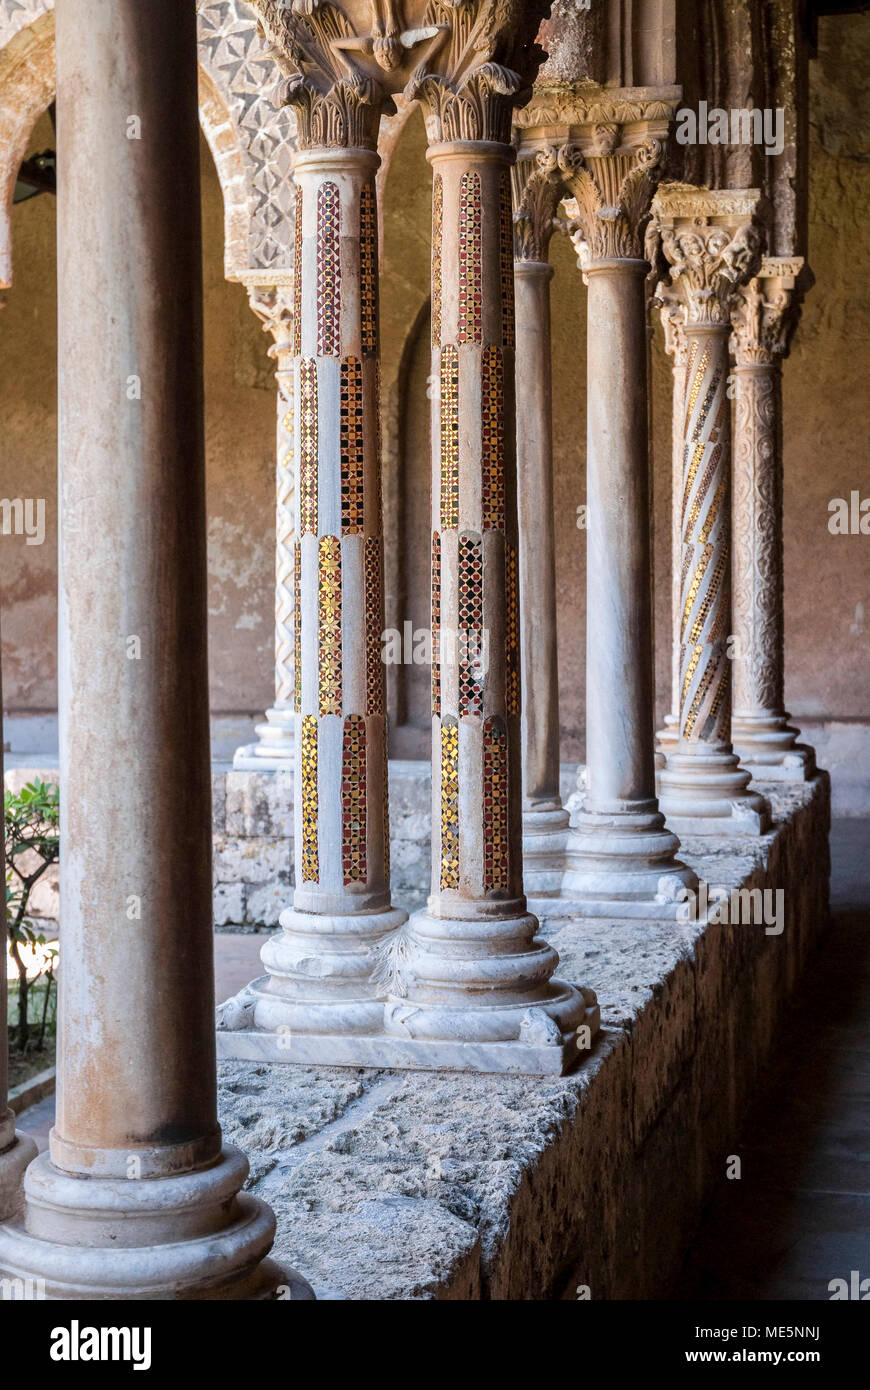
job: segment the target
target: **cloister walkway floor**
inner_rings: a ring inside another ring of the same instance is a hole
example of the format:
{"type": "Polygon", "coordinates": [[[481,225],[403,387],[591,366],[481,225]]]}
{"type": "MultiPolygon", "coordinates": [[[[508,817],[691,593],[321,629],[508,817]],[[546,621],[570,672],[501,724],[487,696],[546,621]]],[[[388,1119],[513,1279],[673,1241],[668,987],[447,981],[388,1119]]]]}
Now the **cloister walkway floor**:
{"type": "MultiPolygon", "coordinates": [[[[870,1278],[870,819],[834,820],[832,831],[832,926],[815,955],[779,1047],[777,1067],[766,1077],[753,1110],[733,1150],[742,1160],[742,1180],[722,1182],[688,1259],[677,1295],[680,1299],[777,1299],[826,1300],[830,1281],[856,1270],[870,1278]]],[[[223,999],[256,973],[262,936],[219,933],[216,937],[217,996],[223,999]]],[[[55,1108],[51,1096],[22,1116],[21,1127],[45,1147],[55,1108]]]]}
{"type": "Polygon", "coordinates": [[[832,830],[831,930],[814,956],[778,1050],[778,1064],[768,1074],[733,1152],[742,1160],[741,1180],[722,1180],[686,1264],[678,1297],[707,1300],[828,1300],[830,1282],[858,1270],[861,1279],[870,1277],[870,819],[834,820],[832,830]]]}

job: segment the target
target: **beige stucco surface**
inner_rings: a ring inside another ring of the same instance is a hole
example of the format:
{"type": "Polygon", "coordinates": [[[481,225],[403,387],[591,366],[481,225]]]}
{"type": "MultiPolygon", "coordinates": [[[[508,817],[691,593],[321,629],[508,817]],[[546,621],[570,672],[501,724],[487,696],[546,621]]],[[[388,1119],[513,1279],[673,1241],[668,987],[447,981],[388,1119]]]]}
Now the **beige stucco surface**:
{"type": "MultiPolygon", "coordinates": [[[[816,278],[785,375],[785,547],[787,703],[794,715],[870,722],[870,536],[831,536],[828,503],[833,497],[870,496],[870,457],[865,443],[870,389],[870,232],[865,213],[870,191],[870,18],[857,16],[821,22],[820,58],[812,65],[812,112],[810,262],[816,278]]],[[[203,183],[211,701],[214,713],[261,711],[271,699],[272,661],[274,399],[266,337],[247,305],[244,289],[223,279],[221,194],[212,162],[203,143],[203,183]]],[[[40,196],[14,209],[15,283],[0,317],[0,497],[45,497],[47,524],[45,544],[27,547],[23,537],[0,536],[5,707],[12,713],[55,709],[56,499],[54,200],[40,196]]],[[[428,437],[426,289],[430,175],[424,159],[422,123],[415,115],[399,138],[386,187],[382,310],[387,532],[387,623],[428,624],[428,437]]],[[[585,291],[566,237],[552,242],[555,482],[562,757],[567,762],[584,756],[585,533],[577,527],[577,508],[585,502],[585,291]]],[[[657,326],[653,352],[657,718],[669,701],[670,519],[670,367],[657,326]]],[[[414,668],[396,712],[409,727],[401,756],[426,756],[428,672],[414,668]]],[[[47,116],[33,133],[32,151],[54,145],[47,116]]]]}

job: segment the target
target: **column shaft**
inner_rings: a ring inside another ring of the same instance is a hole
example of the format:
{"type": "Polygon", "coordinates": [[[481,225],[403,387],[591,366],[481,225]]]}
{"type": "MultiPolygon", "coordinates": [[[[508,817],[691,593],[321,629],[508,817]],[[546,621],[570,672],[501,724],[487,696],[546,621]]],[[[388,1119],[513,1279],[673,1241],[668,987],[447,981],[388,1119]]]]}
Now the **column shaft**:
{"type": "Polygon", "coordinates": [[[516,401],[521,635],[522,695],[523,859],[525,888],[530,894],[558,893],[562,879],[568,816],[561,803],[557,629],[557,589],[553,492],[550,288],[553,272],[548,262],[518,259],[514,263],[516,320],[516,401]]]}
{"type": "Polygon", "coordinates": [[[647,382],[647,345],[644,285],[647,262],[627,257],[590,262],[588,269],[587,497],[589,509],[587,566],[587,794],[569,843],[570,867],[565,879],[565,892],[582,894],[597,910],[620,911],[615,903],[642,904],[645,913],[672,915],[680,887],[695,883],[693,873],[673,859],[679,842],[665,827],[655,795],[652,673],[647,382]]]}
{"type": "Polygon", "coordinates": [[[743,288],[732,311],[732,343],[737,361],[735,369],[733,536],[734,644],[732,733],[736,750],[745,764],[761,778],[778,781],[805,780],[816,771],[813,750],[797,743],[798,731],[789,726],[784,700],[782,366],[797,319],[796,279],[803,271],[802,259],[764,258],[759,275],[743,288]]]}
{"type": "Polygon", "coordinates": [[[238,1194],[248,1170],[242,1154],[222,1144],[216,1115],[204,468],[201,371],[201,269],[195,15],[166,0],[92,0],[85,25],[76,0],[57,4],[59,149],[60,565],[59,660],[62,918],[57,1113],[49,1148],[27,1172],[25,1225],[0,1228],[0,1267],[45,1278],[48,1298],[156,1298],[269,1297],[279,1272],[261,1261],[272,1243],[275,1219],[263,1202],[238,1194]],[[131,112],[141,121],[142,140],[127,140],[131,112]]]}
{"type": "Polygon", "coordinates": [[[436,227],[440,228],[433,251],[433,356],[432,472],[433,780],[432,889],[428,910],[410,920],[402,962],[393,970],[385,1023],[389,1032],[413,1038],[457,1039],[469,1044],[542,1042],[560,1067],[574,1054],[576,1026],[587,1018],[584,996],[551,978],[559,957],[537,935],[537,919],[526,911],[521,864],[521,783],[520,650],[514,384],[515,344],[510,179],[511,147],[496,140],[430,144],[436,227]]]}
{"type": "Polygon", "coordinates": [[[297,313],[295,321],[295,449],[297,468],[297,538],[294,557],[295,628],[298,662],[295,695],[298,724],[295,778],[295,889],[293,909],[282,915],[283,934],[266,943],[261,956],[271,975],[255,1006],[255,1023],[264,1030],[281,1026],[304,1032],[367,1032],[380,1027],[383,1010],[373,978],[379,942],[406,919],[390,907],[388,852],[386,726],[381,638],[383,623],[375,174],[379,157],[369,148],[300,150],[293,165],[297,184],[297,313]]]}

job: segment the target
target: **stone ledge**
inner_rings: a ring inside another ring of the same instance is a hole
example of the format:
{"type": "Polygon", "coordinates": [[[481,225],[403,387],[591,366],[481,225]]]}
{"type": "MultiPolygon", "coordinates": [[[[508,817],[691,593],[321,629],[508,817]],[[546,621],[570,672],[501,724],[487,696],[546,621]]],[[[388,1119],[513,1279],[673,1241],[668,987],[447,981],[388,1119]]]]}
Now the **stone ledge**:
{"type": "Polygon", "coordinates": [[[547,1299],[574,1296],[577,1285],[588,1285],[593,1299],[662,1298],[677,1275],[705,1202],[722,1171],[755,1081],[770,1054],[778,1021],[814,944],[827,925],[830,781],[824,775],[793,789],[766,785],[777,823],[772,834],[754,841],[686,844],[684,855],[711,885],[783,889],[786,921],[781,937],[753,927],[555,921],[543,929],[562,954],[561,976],[598,990],[604,1033],[592,1057],[568,1078],[540,1078],[353,1070],[237,1062],[220,1063],[220,1102],[226,1137],[243,1145],[252,1162],[251,1188],[274,1206],[278,1220],[277,1254],[292,1261],[323,1297],[358,1299],[547,1299]]]}

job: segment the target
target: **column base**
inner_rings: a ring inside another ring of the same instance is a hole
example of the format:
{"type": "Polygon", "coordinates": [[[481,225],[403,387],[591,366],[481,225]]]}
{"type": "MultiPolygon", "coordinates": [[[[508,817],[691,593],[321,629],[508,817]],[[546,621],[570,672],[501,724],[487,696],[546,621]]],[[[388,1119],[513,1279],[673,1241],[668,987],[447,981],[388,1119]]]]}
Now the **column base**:
{"type": "Polygon", "coordinates": [[[266,711],[266,722],[255,727],[259,742],[243,746],[236,750],[233,759],[233,770],[275,770],[294,769],[296,715],[285,709],[272,709],[266,711]]]}
{"type": "Polygon", "coordinates": [[[353,1012],[348,1023],[337,1000],[327,1001],[325,1010],[312,1019],[317,1001],[283,999],[271,993],[275,980],[266,976],[220,1007],[225,1021],[216,1038],[219,1058],[322,1065],[558,1075],[569,1069],[592,1042],[600,1027],[600,1014],[595,993],[550,978],[559,958],[549,945],[533,937],[538,922],[526,912],[510,918],[448,919],[421,912],[397,930],[381,944],[379,964],[371,979],[380,997],[348,1003],[365,1005],[365,1014],[353,1012]],[[480,952],[489,943],[490,955],[480,952]]]}
{"type": "Polygon", "coordinates": [[[264,1202],[240,1191],[249,1170],[246,1158],[231,1146],[225,1146],[215,1165],[185,1174],[146,1180],[81,1178],[56,1169],[45,1152],[28,1168],[23,1219],[0,1227],[0,1271],[2,1277],[28,1281],[42,1300],[227,1300],[314,1299],[313,1291],[300,1275],[266,1258],[274,1240],[275,1218],[264,1202]]]}
{"type": "Polygon", "coordinates": [[[743,769],[735,753],[714,751],[693,753],[681,752],[679,748],[668,758],[667,766],[660,776],[661,794],[659,804],[669,829],[681,838],[700,835],[753,836],[767,834],[771,828],[770,805],[762,795],[748,790],[752,775],[743,769]]]}
{"type": "Polygon", "coordinates": [[[8,1221],[18,1214],[23,1203],[23,1177],[28,1166],[37,1155],[37,1145],[31,1138],[14,1130],[15,1116],[11,1110],[0,1124],[0,1222],[8,1221]]]}
{"type": "Polygon", "coordinates": [[[527,896],[556,894],[560,891],[565,864],[565,853],[570,819],[568,811],[558,802],[548,807],[523,810],[522,825],[523,880],[527,896]]]}
{"type": "Polygon", "coordinates": [[[578,816],[568,841],[567,866],[563,881],[562,897],[577,905],[577,916],[675,919],[684,888],[696,889],[698,881],[694,871],[676,859],[680,841],[665,825],[664,815],[656,811],[596,812],[583,809],[578,816]]]}
{"type": "Polygon", "coordinates": [[[294,908],[281,913],[282,932],[268,939],[260,956],[269,973],[218,1010],[219,1027],[233,1032],[244,1026],[282,1034],[322,1036],[367,1034],[381,1030],[383,1018],[383,990],[379,990],[377,978],[382,944],[408,922],[407,912],[392,908],[367,914],[334,916],[300,911],[294,908]]]}
{"type": "Polygon", "coordinates": [[[760,718],[742,717],[734,715],[732,719],[732,739],[735,751],[741,762],[760,780],[783,782],[804,782],[812,779],[816,772],[815,752],[810,746],[798,744],[799,731],[787,725],[789,716],[760,718]]]}

